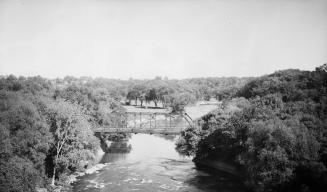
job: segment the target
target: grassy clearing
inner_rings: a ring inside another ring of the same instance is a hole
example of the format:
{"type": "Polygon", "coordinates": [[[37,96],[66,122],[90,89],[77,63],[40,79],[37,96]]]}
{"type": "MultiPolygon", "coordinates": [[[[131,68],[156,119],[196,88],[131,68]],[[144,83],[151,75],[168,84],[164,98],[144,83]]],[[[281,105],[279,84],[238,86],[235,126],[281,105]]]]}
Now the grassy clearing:
{"type": "MultiPolygon", "coordinates": [[[[200,101],[193,105],[187,106],[185,108],[186,113],[188,113],[191,118],[194,119],[200,118],[202,116],[212,111],[213,110],[217,109],[218,105],[219,104],[203,104],[203,101],[200,101]]],[[[171,112],[167,109],[161,108],[162,107],[155,108],[154,105],[149,104],[146,109],[146,107],[134,106],[124,106],[124,107],[127,111],[128,112],[143,112],[164,113],[168,113],[171,112]]]]}

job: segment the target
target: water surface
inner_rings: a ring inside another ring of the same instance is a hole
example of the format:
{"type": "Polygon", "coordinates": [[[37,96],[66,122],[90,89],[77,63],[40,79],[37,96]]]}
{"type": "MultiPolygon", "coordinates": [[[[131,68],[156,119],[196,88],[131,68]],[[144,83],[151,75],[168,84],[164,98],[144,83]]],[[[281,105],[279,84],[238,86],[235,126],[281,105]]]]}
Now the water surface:
{"type": "Polygon", "coordinates": [[[197,169],[191,159],[178,154],[175,149],[175,142],[178,137],[172,136],[162,136],[146,134],[133,134],[130,139],[119,142],[113,143],[107,153],[104,154],[100,162],[106,165],[101,171],[80,177],[78,181],[73,186],[73,191],[88,192],[110,191],[111,192],[140,191],[144,192],[167,191],[181,191],[198,192],[221,191],[242,191],[239,182],[230,177],[223,174],[211,173],[207,171],[197,169]]]}

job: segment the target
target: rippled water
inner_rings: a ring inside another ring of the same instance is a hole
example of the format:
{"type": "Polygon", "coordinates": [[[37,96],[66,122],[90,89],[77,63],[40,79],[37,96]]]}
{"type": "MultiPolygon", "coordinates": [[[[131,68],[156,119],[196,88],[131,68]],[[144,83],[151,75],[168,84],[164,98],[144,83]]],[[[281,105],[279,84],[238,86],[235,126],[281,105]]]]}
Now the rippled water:
{"type": "Polygon", "coordinates": [[[98,172],[80,177],[77,182],[73,184],[73,191],[93,192],[104,191],[112,192],[139,191],[144,192],[167,191],[184,191],[197,192],[220,191],[242,191],[239,182],[223,174],[217,176],[217,172],[213,175],[205,171],[196,169],[195,165],[190,158],[183,157],[176,152],[175,145],[176,137],[169,136],[161,136],[145,134],[133,134],[129,140],[113,143],[110,148],[110,152],[106,153],[102,158],[101,163],[105,164],[104,168],[98,172]]]}

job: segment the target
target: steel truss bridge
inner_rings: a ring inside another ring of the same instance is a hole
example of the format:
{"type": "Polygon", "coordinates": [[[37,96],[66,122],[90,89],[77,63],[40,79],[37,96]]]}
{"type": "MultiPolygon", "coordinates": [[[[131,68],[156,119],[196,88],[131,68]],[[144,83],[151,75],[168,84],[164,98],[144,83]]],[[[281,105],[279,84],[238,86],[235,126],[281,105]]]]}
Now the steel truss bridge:
{"type": "Polygon", "coordinates": [[[183,130],[191,126],[195,126],[195,123],[187,113],[174,114],[170,113],[156,112],[126,112],[126,116],[127,118],[126,122],[122,123],[118,123],[99,128],[93,130],[97,133],[138,133],[159,134],[179,134],[183,130]]]}

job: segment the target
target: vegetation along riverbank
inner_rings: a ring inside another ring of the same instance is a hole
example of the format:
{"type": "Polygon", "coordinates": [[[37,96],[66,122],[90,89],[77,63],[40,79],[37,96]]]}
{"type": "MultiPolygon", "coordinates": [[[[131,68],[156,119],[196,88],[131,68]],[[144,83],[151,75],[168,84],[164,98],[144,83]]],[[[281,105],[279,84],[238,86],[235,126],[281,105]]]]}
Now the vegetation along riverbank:
{"type": "Polygon", "coordinates": [[[327,66],[326,64],[313,71],[288,70],[280,71],[251,80],[228,99],[224,100],[222,106],[215,111],[203,117],[197,122],[201,129],[190,128],[182,132],[181,138],[177,144],[177,150],[186,155],[194,157],[194,162],[222,162],[238,168],[245,174],[243,179],[249,190],[256,191],[325,191],[327,187],[327,126],[327,66]]]}
{"type": "Polygon", "coordinates": [[[77,172],[82,172],[96,161],[96,152],[106,140],[121,137],[121,135],[94,135],[94,129],[111,125],[125,125],[128,120],[125,113],[126,109],[123,105],[134,105],[141,109],[146,105],[151,108],[174,112],[187,111],[189,106],[201,100],[215,99],[222,102],[214,111],[197,119],[198,128],[190,127],[183,131],[175,148],[182,154],[194,157],[194,162],[227,168],[225,171],[241,175],[248,189],[254,191],[322,191],[326,189],[327,177],[327,128],[327,73],[325,64],[314,71],[286,70],[256,78],[198,78],[179,80],[172,80],[157,78],[150,80],[118,80],[82,77],[81,78],[67,77],[63,79],[45,79],[41,77],[28,77],[2,76],[0,82],[0,191],[34,191],[38,188],[47,188],[49,192],[57,186],[67,185],[68,177],[77,172]]]}

